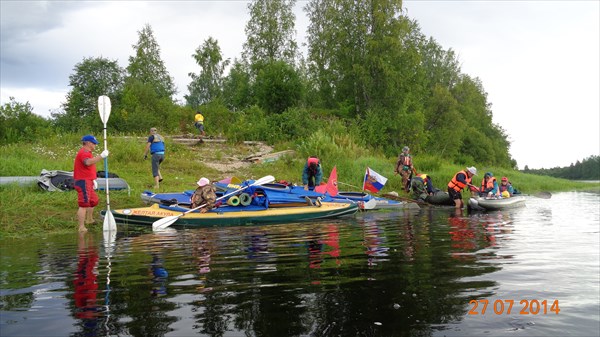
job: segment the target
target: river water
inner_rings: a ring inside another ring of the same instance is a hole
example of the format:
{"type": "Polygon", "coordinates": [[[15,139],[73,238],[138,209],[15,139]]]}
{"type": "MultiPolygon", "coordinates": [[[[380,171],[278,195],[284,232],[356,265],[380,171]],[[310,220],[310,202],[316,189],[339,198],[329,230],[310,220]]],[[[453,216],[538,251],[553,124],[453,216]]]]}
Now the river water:
{"type": "Polygon", "coordinates": [[[591,193],[557,193],[550,199],[528,198],[526,207],[508,211],[454,215],[453,208],[422,208],[416,211],[371,211],[331,221],[274,225],[177,230],[155,233],[145,227],[120,226],[116,238],[105,238],[102,233],[54,235],[41,239],[1,240],[0,280],[0,336],[599,336],[600,329],[600,195],[591,193]]]}

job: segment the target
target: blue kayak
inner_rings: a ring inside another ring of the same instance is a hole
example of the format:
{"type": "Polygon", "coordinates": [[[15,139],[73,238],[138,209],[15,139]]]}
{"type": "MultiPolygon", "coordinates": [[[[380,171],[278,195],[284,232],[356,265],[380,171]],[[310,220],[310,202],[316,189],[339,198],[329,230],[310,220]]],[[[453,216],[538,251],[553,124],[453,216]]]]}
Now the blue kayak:
{"type": "MultiPolygon", "coordinates": [[[[311,205],[317,202],[334,202],[357,203],[361,209],[407,208],[418,206],[414,204],[380,197],[376,197],[364,192],[340,192],[335,196],[331,196],[310,190],[306,190],[301,186],[290,186],[283,184],[273,183],[255,186],[251,186],[238,196],[247,200],[258,198],[261,202],[266,199],[270,208],[311,205]]],[[[176,193],[154,193],[150,191],[144,191],[141,196],[142,200],[147,204],[156,203],[166,205],[189,205],[193,190],[176,193]]],[[[236,190],[254,181],[250,180],[241,184],[236,184],[214,183],[217,190],[217,197],[236,190]]]]}

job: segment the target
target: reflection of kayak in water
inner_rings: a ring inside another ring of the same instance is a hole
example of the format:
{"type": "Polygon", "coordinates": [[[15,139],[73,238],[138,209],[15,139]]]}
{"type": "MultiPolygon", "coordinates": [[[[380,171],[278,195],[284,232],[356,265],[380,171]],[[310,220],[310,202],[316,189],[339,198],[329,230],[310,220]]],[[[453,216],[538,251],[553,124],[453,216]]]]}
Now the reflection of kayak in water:
{"type": "Polygon", "coordinates": [[[469,207],[474,210],[500,210],[521,207],[525,205],[525,197],[521,196],[513,196],[509,198],[500,198],[502,199],[475,197],[471,197],[469,200],[469,207]]]}

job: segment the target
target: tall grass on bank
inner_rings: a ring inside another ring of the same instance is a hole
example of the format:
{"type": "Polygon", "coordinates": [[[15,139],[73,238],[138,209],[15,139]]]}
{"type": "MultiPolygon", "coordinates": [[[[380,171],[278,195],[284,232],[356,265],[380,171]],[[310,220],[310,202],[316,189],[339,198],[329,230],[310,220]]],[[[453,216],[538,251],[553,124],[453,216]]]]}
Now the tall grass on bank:
{"type": "MultiPolygon", "coordinates": [[[[171,142],[167,134],[167,152],[165,161],[161,167],[161,172],[165,178],[157,192],[179,192],[195,188],[195,183],[201,175],[215,181],[233,175],[243,179],[253,179],[272,174],[276,179],[301,184],[302,169],[308,156],[317,155],[321,159],[326,181],[333,167],[337,167],[339,190],[355,191],[361,188],[367,166],[389,179],[381,193],[395,191],[402,193],[401,178],[393,174],[396,157],[385,157],[381,151],[371,149],[357,141],[351,134],[339,131],[335,124],[329,130],[314,132],[298,143],[289,140],[273,145],[276,151],[291,149],[296,151],[295,156],[287,156],[271,162],[252,165],[227,174],[205,164],[209,161],[220,161],[227,166],[232,157],[245,157],[253,154],[254,148],[239,144],[227,144],[217,147],[207,143],[201,146],[189,146],[171,142]]],[[[77,195],[75,191],[61,192],[46,192],[36,186],[0,185],[0,236],[42,235],[52,232],[67,232],[76,230],[77,195]]],[[[0,176],[38,176],[42,169],[72,171],[74,157],[80,146],[81,135],[62,134],[47,138],[43,142],[21,143],[0,146],[0,176]]],[[[147,135],[109,135],[109,171],[117,174],[130,185],[131,191],[110,191],[111,208],[128,208],[143,206],[139,195],[145,190],[152,190],[151,160],[143,160],[143,154],[147,135]]],[[[528,174],[503,168],[487,167],[471,163],[479,169],[473,183],[478,185],[485,172],[490,171],[498,178],[506,175],[521,192],[531,194],[542,191],[600,190],[600,183],[585,183],[528,174]]],[[[413,158],[417,171],[431,175],[435,186],[443,190],[454,174],[466,167],[449,163],[442,158],[429,155],[420,155],[413,158]]],[[[100,199],[95,216],[99,224],[88,228],[100,231],[102,227],[98,212],[103,209],[106,201],[104,191],[98,191],[100,199]]],[[[100,153],[104,143],[98,138],[102,142],[97,146],[96,153],[100,153]]],[[[103,162],[97,164],[97,170],[104,170],[103,162]]]]}

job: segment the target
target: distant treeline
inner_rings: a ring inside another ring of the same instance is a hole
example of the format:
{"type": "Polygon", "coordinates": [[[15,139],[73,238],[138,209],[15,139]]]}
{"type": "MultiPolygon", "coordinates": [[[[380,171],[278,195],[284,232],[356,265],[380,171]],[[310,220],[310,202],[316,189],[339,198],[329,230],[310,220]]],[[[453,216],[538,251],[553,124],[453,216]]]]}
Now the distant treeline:
{"type": "Polygon", "coordinates": [[[190,80],[183,103],[174,99],[178,91],[160,55],[160,46],[150,25],[142,27],[126,67],[103,57],[87,57],[75,65],[69,79],[70,89],[61,108],[52,111],[50,120],[33,115],[29,102],[13,98],[0,109],[0,144],[17,142],[42,137],[49,133],[98,133],[102,126],[96,107],[98,95],[110,96],[113,107],[107,129],[124,134],[146,132],[151,127],[158,127],[163,134],[194,133],[193,116],[198,109],[204,113],[206,132],[210,135],[222,135],[231,140],[260,140],[272,143],[291,142],[300,145],[317,132],[327,136],[325,141],[354,143],[394,157],[407,144],[414,155],[431,154],[460,165],[481,164],[515,169],[518,163],[510,156],[508,136],[503,128],[492,121],[492,110],[482,83],[478,78],[462,73],[459,60],[453,49],[445,49],[432,38],[424,35],[416,21],[408,17],[401,0],[344,0],[334,1],[308,0],[304,8],[309,20],[306,55],[300,52],[295,35],[294,0],[254,0],[247,5],[250,16],[246,26],[246,38],[240,58],[224,59],[218,41],[210,36],[199,44],[192,56],[198,67],[189,71],[190,80]]]}
{"type": "Polygon", "coordinates": [[[526,166],[522,171],[526,173],[530,173],[539,175],[543,175],[573,180],[600,180],[600,156],[592,156],[580,162],[579,161],[567,167],[558,167],[547,169],[530,169],[526,166]]]}

